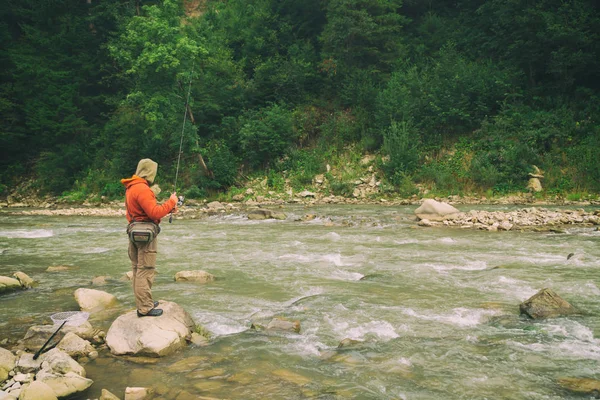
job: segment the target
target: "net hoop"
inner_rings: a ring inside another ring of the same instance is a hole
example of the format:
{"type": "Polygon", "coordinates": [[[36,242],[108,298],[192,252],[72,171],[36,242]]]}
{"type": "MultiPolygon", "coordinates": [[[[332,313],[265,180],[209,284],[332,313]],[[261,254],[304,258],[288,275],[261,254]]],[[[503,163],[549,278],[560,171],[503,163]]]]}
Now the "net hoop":
{"type": "Polygon", "coordinates": [[[56,313],[50,316],[50,317],[55,325],[65,323],[65,325],[70,326],[78,326],[86,322],[89,317],[89,313],[80,311],[71,311],[67,312],[62,312],[56,313]]]}

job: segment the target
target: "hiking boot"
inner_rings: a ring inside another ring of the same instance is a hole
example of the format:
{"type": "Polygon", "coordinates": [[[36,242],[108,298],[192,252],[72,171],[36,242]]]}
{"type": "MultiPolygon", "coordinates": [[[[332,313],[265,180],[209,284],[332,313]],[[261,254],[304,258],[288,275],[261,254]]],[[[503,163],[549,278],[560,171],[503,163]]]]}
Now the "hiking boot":
{"type": "Polygon", "coordinates": [[[145,314],[141,314],[138,310],[137,313],[138,317],[152,316],[153,317],[161,316],[163,314],[163,310],[161,309],[154,308],[147,313],[145,314]]]}

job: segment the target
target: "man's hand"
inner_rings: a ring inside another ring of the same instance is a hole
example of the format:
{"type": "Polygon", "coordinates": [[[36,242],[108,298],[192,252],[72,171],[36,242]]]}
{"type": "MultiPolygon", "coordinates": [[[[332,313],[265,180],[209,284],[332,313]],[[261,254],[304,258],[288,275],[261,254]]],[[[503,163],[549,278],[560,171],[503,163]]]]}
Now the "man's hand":
{"type": "Polygon", "coordinates": [[[177,213],[178,211],[177,205],[178,201],[178,197],[176,193],[177,192],[173,192],[170,197],[169,200],[173,200],[175,202],[175,206],[172,210],[172,213],[177,213]]]}

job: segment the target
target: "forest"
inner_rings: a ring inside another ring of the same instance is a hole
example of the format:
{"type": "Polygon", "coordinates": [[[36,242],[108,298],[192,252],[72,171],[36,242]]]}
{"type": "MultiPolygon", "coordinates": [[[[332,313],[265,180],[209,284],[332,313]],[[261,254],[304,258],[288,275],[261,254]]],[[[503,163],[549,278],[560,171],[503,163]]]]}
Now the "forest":
{"type": "Polygon", "coordinates": [[[358,161],[364,154],[375,154],[384,192],[406,197],[415,194],[419,184],[443,194],[478,193],[506,194],[526,190],[527,177],[534,165],[544,171],[544,189],[547,194],[580,196],[600,191],[600,22],[599,3],[592,0],[150,0],[4,0],[0,6],[0,197],[20,188],[76,200],[92,196],[123,197],[124,190],[118,179],[131,176],[139,159],[152,158],[160,164],[158,183],[167,191],[179,172],[178,190],[195,199],[229,191],[255,176],[267,177],[269,188],[280,191],[286,181],[299,191],[318,174],[325,174],[334,194],[347,195],[350,173],[331,173],[326,166],[358,161]]]}

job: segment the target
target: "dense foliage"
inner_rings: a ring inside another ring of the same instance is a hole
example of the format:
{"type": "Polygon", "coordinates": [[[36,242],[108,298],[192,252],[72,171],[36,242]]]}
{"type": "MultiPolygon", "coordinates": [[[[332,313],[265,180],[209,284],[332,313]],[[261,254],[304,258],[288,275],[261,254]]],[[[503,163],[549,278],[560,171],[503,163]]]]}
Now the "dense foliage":
{"type": "MultiPolygon", "coordinates": [[[[429,2],[414,0],[147,0],[76,0],[6,0],[0,6],[0,195],[24,180],[32,180],[42,193],[121,196],[119,178],[131,175],[139,158],[150,157],[160,162],[159,183],[168,189],[176,172],[180,143],[183,143],[179,187],[196,197],[235,186],[241,178],[260,171],[274,189],[283,189],[284,173],[297,188],[310,184],[314,174],[327,173],[326,164],[344,152],[380,154],[379,168],[390,188],[403,195],[412,195],[417,182],[448,193],[470,190],[504,193],[523,190],[534,164],[546,172],[544,186],[551,194],[600,190],[600,16],[598,3],[592,0],[540,0],[536,1],[464,0],[429,2]]],[[[349,194],[341,175],[329,175],[334,193],[349,194]]]]}

